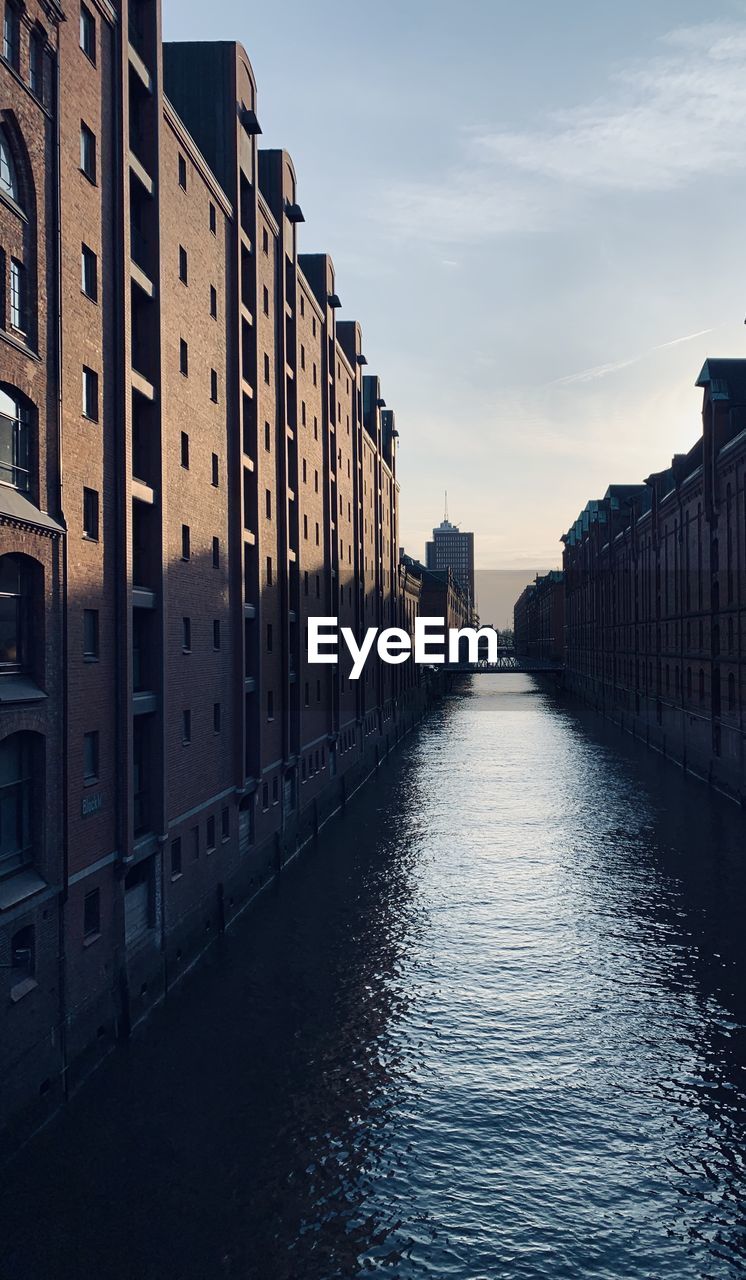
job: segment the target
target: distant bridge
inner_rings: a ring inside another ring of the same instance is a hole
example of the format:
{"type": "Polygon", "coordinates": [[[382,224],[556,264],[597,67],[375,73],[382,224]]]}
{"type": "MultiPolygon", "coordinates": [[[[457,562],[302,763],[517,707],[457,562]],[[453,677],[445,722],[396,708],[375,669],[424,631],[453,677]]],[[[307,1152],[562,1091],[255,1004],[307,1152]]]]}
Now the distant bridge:
{"type": "Polygon", "coordinates": [[[514,648],[505,647],[498,650],[497,660],[494,664],[484,660],[474,663],[446,664],[443,669],[448,673],[457,674],[540,674],[563,673],[565,664],[558,660],[535,658],[528,656],[518,656],[514,648]]]}

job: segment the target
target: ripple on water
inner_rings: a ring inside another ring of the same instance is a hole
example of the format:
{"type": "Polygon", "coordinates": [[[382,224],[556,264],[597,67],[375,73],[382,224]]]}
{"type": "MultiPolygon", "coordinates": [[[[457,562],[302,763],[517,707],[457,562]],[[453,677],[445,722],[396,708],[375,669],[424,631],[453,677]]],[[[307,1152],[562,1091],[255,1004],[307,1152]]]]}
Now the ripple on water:
{"type": "Polygon", "coordinates": [[[65,1117],[19,1160],[7,1200],[10,1276],[253,1277],[263,1280],[325,1280],[376,1275],[464,1280],[669,1280],[721,1280],[746,1274],[743,1226],[746,1077],[743,817],[736,809],[625,739],[516,676],[476,679],[471,692],[447,702],[330,831],[323,847],[298,865],[260,910],[244,921],[127,1052],[112,1059],[65,1117]],[[45,1204],[45,1232],[38,1232],[32,1205],[45,1204]]]}

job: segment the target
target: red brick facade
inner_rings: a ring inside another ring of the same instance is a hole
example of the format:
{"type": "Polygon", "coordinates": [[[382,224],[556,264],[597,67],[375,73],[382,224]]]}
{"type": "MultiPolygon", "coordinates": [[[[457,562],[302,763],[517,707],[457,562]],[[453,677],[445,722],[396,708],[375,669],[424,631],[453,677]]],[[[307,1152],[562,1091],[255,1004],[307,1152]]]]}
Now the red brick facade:
{"type": "Polygon", "coordinates": [[[376,378],[366,376],[360,325],[339,320],[334,265],[328,256],[299,254],[303,217],[291,158],[259,148],[256,85],[246,53],[236,44],[162,46],[158,3],[0,1],[19,20],[0,62],[0,237],[3,311],[0,317],[0,467],[0,739],[7,820],[0,836],[0,1122],[26,1114],[31,1124],[164,994],[186,967],[410,727],[422,695],[415,671],[369,661],[363,681],[349,681],[349,667],[311,666],[306,659],[308,618],[333,615],[359,633],[366,626],[412,625],[420,591],[399,570],[395,423],[376,378]]]}
{"type": "Polygon", "coordinates": [[[697,383],[704,389],[703,436],[688,454],[674,457],[671,467],[648,478],[643,485],[611,486],[602,500],[590,502],[564,538],[567,597],[566,663],[569,686],[650,744],[742,800],[746,799],[746,360],[708,360],[697,383]]]}

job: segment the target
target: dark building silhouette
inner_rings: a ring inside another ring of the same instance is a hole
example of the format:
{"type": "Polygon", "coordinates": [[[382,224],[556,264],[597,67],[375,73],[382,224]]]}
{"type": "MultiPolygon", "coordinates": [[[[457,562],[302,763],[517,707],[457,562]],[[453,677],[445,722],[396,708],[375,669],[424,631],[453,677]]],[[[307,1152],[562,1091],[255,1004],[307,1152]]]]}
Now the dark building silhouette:
{"type": "Polygon", "coordinates": [[[463,532],[455,525],[450,522],[446,511],[444,519],[439,526],[433,529],[433,539],[426,544],[426,565],[428,569],[439,571],[450,569],[456,581],[467,595],[471,607],[475,608],[474,541],[474,534],[470,532],[463,532]]]}
{"type": "Polygon", "coordinates": [[[360,325],[337,317],[341,306],[331,257],[299,252],[302,214],[294,166],[286,152],[260,150],[256,83],[247,55],[237,43],[163,45],[156,0],[0,1],[5,31],[0,76],[0,631],[0,1122],[49,1106],[148,1009],[281,863],[366,775],[412,721],[423,696],[416,670],[369,661],[362,680],[350,681],[349,668],[307,664],[308,617],[335,616],[359,633],[369,626],[412,625],[421,587],[400,569],[396,423],[376,377],[367,375],[360,325]]]}
{"type": "Polygon", "coordinates": [[[514,643],[517,656],[552,662],[562,662],[564,656],[565,636],[565,596],[564,573],[555,570],[536,577],[535,581],[526,587],[516,603],[514,611],[514,643]]]}
{"type": "Polygon", "coordinates": [[[563,539],[566,588],[566,658],[568,686],[638,736],[742,800],[746,794],[746,361],[709,359],[696,382],[703,390],[703,435],[687,455],[676,455],[669,467],[648,477],[641,485],[611,485],[602,499],[590,501],[563,539]]]}

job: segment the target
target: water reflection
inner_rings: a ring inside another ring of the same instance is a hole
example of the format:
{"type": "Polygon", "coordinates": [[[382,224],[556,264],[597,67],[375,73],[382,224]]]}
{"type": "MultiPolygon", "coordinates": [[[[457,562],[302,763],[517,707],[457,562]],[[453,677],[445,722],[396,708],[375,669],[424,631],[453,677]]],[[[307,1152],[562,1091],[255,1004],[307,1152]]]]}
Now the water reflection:
{"type": "Polygon", "coordinates": [[[479,677],[464,695],[448,701],[368,794],[356,801],[319,850],[290,873],[259,914],[250,915],[127,1051],[114,1057],[64,1116],[17,1163],[4,1203],[4,1276],[249,1277],[264,1280],[327,1280],[376,1274],[461,1280],[584,1277],[732,1277],[746,1271],[740,1204],[744,1197],[744,822],[740,811],[624,737],[517,677],[479,677]]]}

